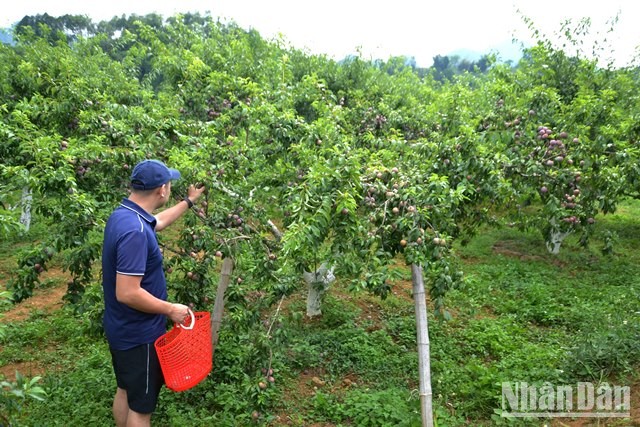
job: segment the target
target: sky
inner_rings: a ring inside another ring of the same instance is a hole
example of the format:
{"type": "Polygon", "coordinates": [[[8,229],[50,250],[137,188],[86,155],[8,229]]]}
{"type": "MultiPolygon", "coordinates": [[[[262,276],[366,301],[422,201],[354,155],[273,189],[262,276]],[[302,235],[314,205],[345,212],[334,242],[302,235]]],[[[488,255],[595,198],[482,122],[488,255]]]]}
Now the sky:
{"type": "Polygon", "coordinates": [[[640,15],[640,1],[634,0],[391,0],[324,0],[320,1],[290,0],[110,0],[102,1],[80,0],[19,0],[4,2],[0,15],[0,27],[7,27],[20,20],[23,16],[47,13],[54,16],[69,14],[87,15],[96,21],[133,13],[141,15],[154,12],[166,17],[183,12],[198,12],[218,18],[223,22],[234,22],[244,29],[255,29],[266,39],[281,38],[294,47],[306,50],[312,54],[323,54],[338,60],[350,54],[359,53],[366,59],[388,59],[392,56],[414,57],[418,66],[429,67],[435,55],[447,55],[462,49],[485,53],[510,47],[513,51],[519,48],[511,42],[515,39],[529,46],[532,42],[532,34],[523,20],[523,16],[531,19],[536,29],[561,47],[562,40],[558,35],[564,21],[570,20],[576,24],[589,17],[591,38],[584,37],[583,55],[590,57],[594,39],[604,50],[598,55],[602,61],[612,60],[618,66],[629,65],[640,52],[640,31],[636,30],[640,15]],[[619,16],[612,33],[607,32],[612,19],[619,16]]]}

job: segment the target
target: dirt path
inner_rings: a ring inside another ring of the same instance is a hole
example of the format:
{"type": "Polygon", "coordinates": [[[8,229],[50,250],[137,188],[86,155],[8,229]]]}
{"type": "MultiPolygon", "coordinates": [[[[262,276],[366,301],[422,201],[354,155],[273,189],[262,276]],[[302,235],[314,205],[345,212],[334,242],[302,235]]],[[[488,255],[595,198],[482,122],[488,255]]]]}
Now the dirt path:
{"type": "Polygon", "coordinates": [[[33,296],[17,304],[9,310],[0,314],[0,317],[3,322],[19,322],[28,319],[31,313],[35,311],[41,311],[49,313],[62,307],[63,303],[62,299],[66,292],[67,287],[64,283],[54,287],[36,290],[33,296]]]}
{"type": "MultiPolygon", "coordinates": [[[[65,273],[58,269],[50,269],[42,275],[41,280],[56,284],[53,286],[35,289],[33,296],[17,304],[8,310],[0,313],[0,322],[7,323],[21,322],[27,320],[33,312],[39,312],[50,313],[61,308],[63,304],[63,297],[66,293],[67,287],[68,274],[65,273]]],[[[44,366],[40,366],[35,362],[19,362],[0,366],[0,378],[5,377],[7,380],[14,381],[16,371],[20,372],[23,376],[31,377],[44,374],[46,370],[44,366]]],[[[0,353],[3,349],[0,345],[0,353]]]]}

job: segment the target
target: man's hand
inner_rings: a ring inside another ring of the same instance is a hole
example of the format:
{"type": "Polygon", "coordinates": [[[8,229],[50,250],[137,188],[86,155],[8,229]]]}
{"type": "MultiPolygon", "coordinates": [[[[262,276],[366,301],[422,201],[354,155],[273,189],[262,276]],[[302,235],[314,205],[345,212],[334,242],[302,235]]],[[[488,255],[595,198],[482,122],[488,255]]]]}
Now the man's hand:
{"type": "Polygon", "coordinates": [[[168,316],[174,323],[181,324],[188,322],[187,325],[190,325],[190,321],[189,308],[185,305],[176,303],[172,303],[168,314],[168,316]]]}
{"type": "Polygon", "coordinates": [[[204,185],[200,186],[190,185],[187,192],[187,197],[193,202],[194,202],[205,192],[206,188],[204,185]]]}

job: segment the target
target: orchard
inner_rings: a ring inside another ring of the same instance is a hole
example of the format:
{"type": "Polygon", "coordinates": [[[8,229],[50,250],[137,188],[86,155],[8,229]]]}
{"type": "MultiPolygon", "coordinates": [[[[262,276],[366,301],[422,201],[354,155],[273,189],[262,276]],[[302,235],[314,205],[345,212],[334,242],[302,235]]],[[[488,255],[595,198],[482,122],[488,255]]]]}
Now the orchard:
{"type": "MultiPolygon", "coordinates": [[[[456,252],[482,229],[507,226],[540,232],[550,254],[559,255],[566,237],[576,234],[586,247],[601,216],[615,212],[621,201],[640,197],[638,69],[610,69],[578,56],[572,58],[544,41],[526,51],[518,64],[504,64],[488,56],[490,67],[437,81],[433,72],[405,65],[401,58],[371,62],[355,56],[337,62],[264,40],[258,33],[196,15],[178,15],[165,20],[153,15],[93,23],[71,35],[45,26],[22,25],[15,33],[15,45],[0,45],[0,238],[24,239],[8,286],[13,304],[30,298],[54,257],[59,257],[70,277],[65,299],[76,315],[93,325],[87,332],[100,333],[101,310],[99,266],[103,227],[110,212],[126,194],[132,166],[146,158],[160,159],[183,174],[172,191],[178,202],[191,182],[206,186],[206,193],[190,211],[174,235],[159,234],[171,298],[201,310],[211,310],[223,260],[233,259],[232,279],[225,296],[226,310],[213,372],[221,397],[211,407],[233,406],[221,385],[242,384],[237,411],[246,414],[245,422],[262,423],[276,396],[280,374],[273,358],[286,334],[277,316],[282,304],[304,285],[308,287],[307,318],[323,317],[322,303],[336,281],[347,285],[350,290],[388,298],[398,277],[398,264],[412,270],[416,311],[426,292],[438,321],[452,319],[445,295],[465,281],[456,252]],[[34,223],[46,227],[47,235],[35,242],[28,237],[34,223]]],[[[419,381],[423,425],[429,425],[432,401],[428,335],[422,335],[419,381]]],[[[603,232],[604,251],[612,252],[615,242],[612,233],[603,232]]],[[[418,323],[418,334],[427,332],[427,324],[418,323]]]]}

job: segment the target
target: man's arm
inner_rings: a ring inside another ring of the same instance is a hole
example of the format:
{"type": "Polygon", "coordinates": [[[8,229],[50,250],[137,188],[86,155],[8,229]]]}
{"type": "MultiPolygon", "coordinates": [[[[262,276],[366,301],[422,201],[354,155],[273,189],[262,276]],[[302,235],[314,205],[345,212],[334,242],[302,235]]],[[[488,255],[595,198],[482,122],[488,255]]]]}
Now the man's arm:
{"type": "Polygon", "coordinates": [[[155,230],[160,231],[172,224],[174,222],[183,214],[190,208],[185,200],[179,202],[173,206],[155,215],[156,223],[155,230]]]}
{"type": "MultiPolygon", "coordinates": [[[[155,230],[160,231],[170,225],[189,209],[189,205],[186,201],[182,200],[170,208],[164,210],[156,215],[156,225],[155,230]]],[[[205,190],[204,186],[197,188],[193,185],[191,185],[188,190],[188,197],[192,203],[195,203],[205,190]]]]}
{"type": "Polygon", "coordinates": [[[120,302],[137,310],[148,313],[163,314],[167,316],[175,323],[182,323],[189,315],[187,306],[180,304],[171,303],[155,297],[141,287],[142,276],[138,276],[117,274],[116,279],[116,299],[120,302]]]}

